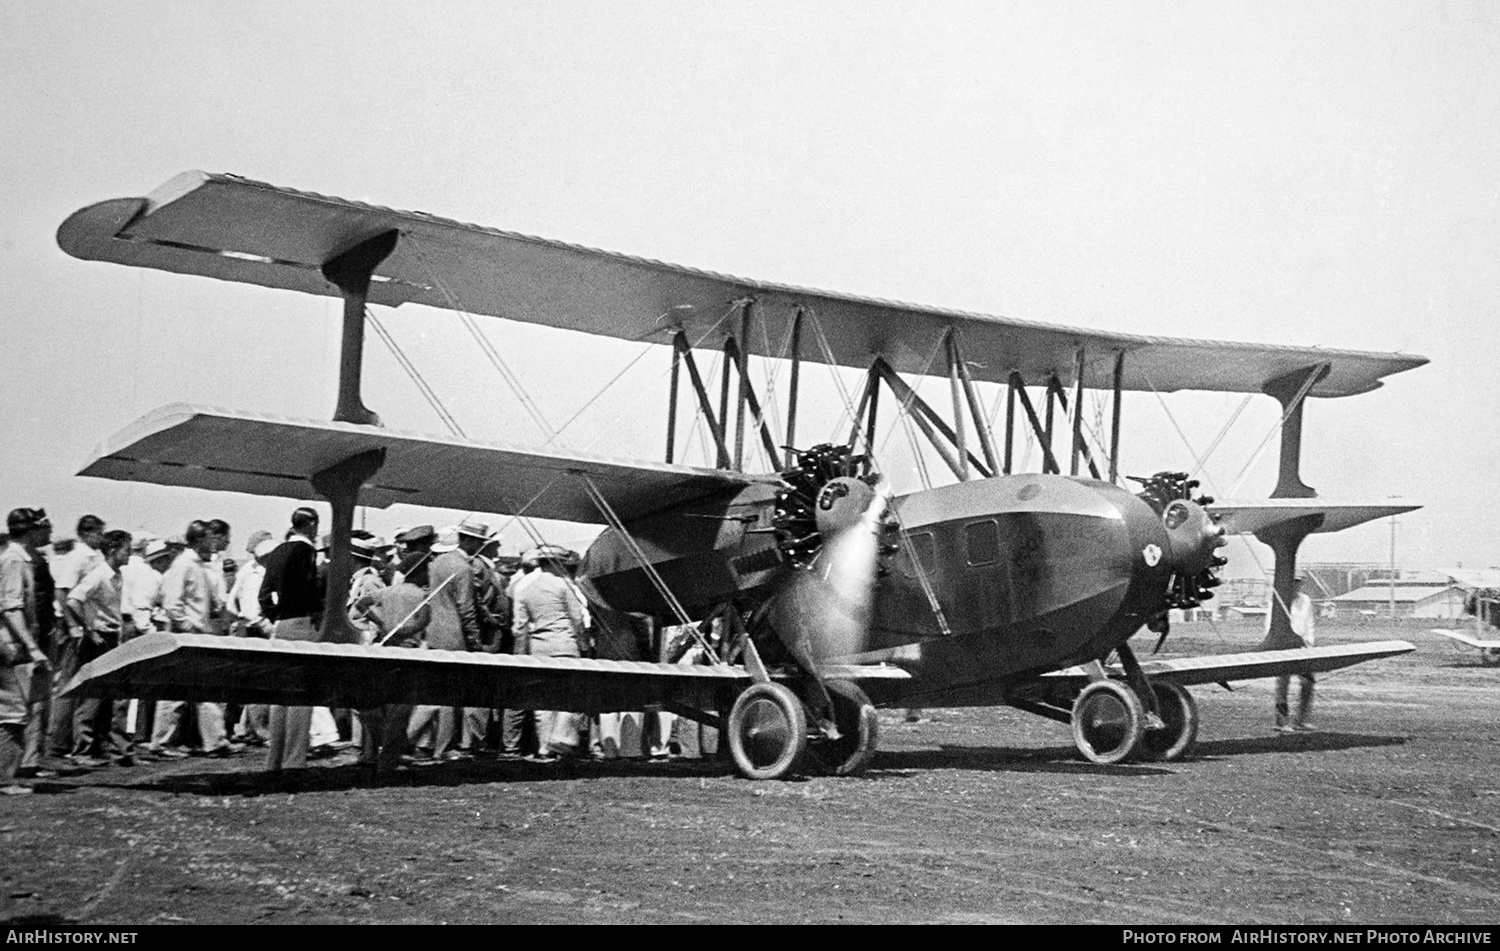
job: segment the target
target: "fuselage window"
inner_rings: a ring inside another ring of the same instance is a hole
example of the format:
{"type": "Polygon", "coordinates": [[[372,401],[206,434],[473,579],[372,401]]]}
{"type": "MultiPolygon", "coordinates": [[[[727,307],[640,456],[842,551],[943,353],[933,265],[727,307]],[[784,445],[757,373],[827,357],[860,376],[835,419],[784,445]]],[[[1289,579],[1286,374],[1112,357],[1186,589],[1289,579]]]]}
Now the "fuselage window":
{"type": "Polygon", "coordinates": [[[993,519],[971,523],[965,526],[965,541],[967,565],[974,566],[993,564],[999,560],[999,541],[997,524],[993,519]]]}

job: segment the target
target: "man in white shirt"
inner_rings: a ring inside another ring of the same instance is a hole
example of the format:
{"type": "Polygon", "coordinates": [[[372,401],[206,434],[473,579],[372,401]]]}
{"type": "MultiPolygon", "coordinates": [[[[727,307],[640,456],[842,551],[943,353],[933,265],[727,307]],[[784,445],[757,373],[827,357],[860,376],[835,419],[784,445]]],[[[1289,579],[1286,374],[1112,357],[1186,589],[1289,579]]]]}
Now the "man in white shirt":
{"type": "MultiPolygon", "coordinates": [[[[1277,677],[1275,696],[1276,728],[1277,732],[1312,732],[1311,713],[1315,680],[1311,673],[1294,675],[1300,681],[1298,706],[1294,715],[1289,709],[1290,674],[1277,677]]],[[[1294,581],[1294,596],[1287,608],[1288,619],[1292,630],[1301,640],[1304,647],[1315,647],[1315,621],[1316,609],[1305,589],[1305,576],[1299,574],[1294,581]]]]}
{"type": "Polygon", "coordinates": [[[79,666],[79,651],[84,632],[68,616],[65,606],[69,591],[90,571],[104,560],[98,549],[105,530],[105,522],[94,515],[84,515],[76,524],[77,544],[51,566],[55,587],[55,596],[62,634],[53,659],[53,694],[50,717],[50,744],[54,755],[66,756],[71,754],[73,746],[72,728],[76,697],[57,695],[76,673],[79,666]]]}
{"type": "MultiPolygon", "coordinates": [[[[239,571],[229,595],[227,610],[233,621],[231,633],[242,637],[270,638],[273,628],[272,623],[264,617],[259,599],[262,581],[265,575],[263,560],[278,544],[269,532],[261,530],[252,534],[247,548],[250,558],[239,571]]],[[[237,717],[226,716],[226,723],[233,723],[234,741],[263,745],[268,738],[269,706],[264,704],[249,704],[244,706],[237,717]]]]}
{"type": "Polygon", "coordinates": [[[264,618],[259,601],[260,587],[266,571],[260,557],[275,549],[276,545],[270,532],[262,530],[251,534],[246,550],[250,557],[244,565],[237,571],[234,584],[227,596],[227,611],[233,622],[231,632],[237,636],[245,636],[266,638],[270,636],[272,624],[264,618]]]}
{"type": "MultiPolygon", "coordinates": [[[[71,621],[84,632],[80,645],[79,665],[89,663],[120,644],[123,626],[123,581],[121,570],[129,558],[131,539],[129,533],[116,530],[104,534],[98,550],[105,559],[69,590],[66,606],[71,621]]],[[[77,702],[74,712],[72,761],[77,765],[96,766],[106,764],[102,754],[122,765],[133,765],[133,747],[126,729],[127,703],[110,698],[84,697],[77,702]]]]}
{"type": "MultiPolygon", "coordinates": [[[[219,536],[212,532],[206,522],[194,520],[188,527],[184,537],[188,547],[175,560],[162,579],[162,605],[172,632],[209,634],[213,616],[222,608],[222,602],[216,602],[216,591],[205,565],[215,552],[219,536]]],[[[224,756],[235,751],[224,735],[224,710],[218,703],[201,702],[196,705],[202,747],[205,755],[224,756]]],[[[177,728],[183,701],[157,701],[152,738],[148,750],[154,755],[171,758],[186,755],[166,745],[177,728]]]]}
{"type": "Polygon", "coordinates": [[[165,542],[143,533],[133,536],[131,556],[120,570],[122,582],[122,641],[154,631],[152,615],[159,602],[161,570],[150,563],[149,559],[159,559],[166,550],[165,542]]]}

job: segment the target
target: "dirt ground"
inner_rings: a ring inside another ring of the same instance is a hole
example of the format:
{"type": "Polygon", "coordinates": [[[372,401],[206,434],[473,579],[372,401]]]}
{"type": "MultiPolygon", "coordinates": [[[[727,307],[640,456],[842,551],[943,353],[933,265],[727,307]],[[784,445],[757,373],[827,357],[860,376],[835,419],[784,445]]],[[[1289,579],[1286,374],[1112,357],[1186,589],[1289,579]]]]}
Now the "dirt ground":
{"type": "MultiPolygon", "coordinates": [[[[1321,733],[1288,736],[1272,733],[1270,681],[1195,690],[1203,720],[1197,754],[1184,763],[1103,768],[1080,759],[1064,726],[1011,710],[931,710],[928,723],[907,724],[896,710],[882,715],[882,751],[864,776],[764,783],[744,781],[720,761],[541,764],[488,761],[414,769],[382,782],[341,760],[311,769],[296,788],[281,788],[260,771],[260,754],[78,772],[37,783],[38,795],[0,799],[0,916],[14,923],[659,922],[1395,923],[1482,924],[1500,922],[1500,672],[1421,629],[1323,624],[1320,644],[1403,636],[1419,645],[1416,653],[1320,677],[1316,714],[1321,733]]],[[[1167,654],[1221,653],[1254,648],[1259,630],[1202,624],[1177,628],[1167,654]]]]}

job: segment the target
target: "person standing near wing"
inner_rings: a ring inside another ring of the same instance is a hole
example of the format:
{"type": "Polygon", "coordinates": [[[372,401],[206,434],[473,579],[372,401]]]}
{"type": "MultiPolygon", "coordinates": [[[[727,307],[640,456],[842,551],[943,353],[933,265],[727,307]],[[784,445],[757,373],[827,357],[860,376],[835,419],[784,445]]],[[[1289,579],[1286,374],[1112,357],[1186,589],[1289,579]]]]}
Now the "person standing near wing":
{"type": "MultiPolygon", "coordinates": [[[[322,614],[324,592],[317,563],[316,540],[320,520],[317,511],[307,507],[300,507],[293,512],[287,539],[264,557],[265,574],[262,580],[259,597],[262,616],[273,623],[272,639],[294,641],[315,641],[318,637],[318,620],[322,614]]],[[[306,766],[310,742],[312,708],[271,705],[268,716],[267,769],[273,771],[306,766]]]]}
{"type": "MultiPolygon", "coordinates": [[[[568,580],[562,560],[565,554],[549,545],[526,554],[522,565],[538,565],[516,585],[513,609],[513,625],[517,640],[527,638],[531,656],[580,657],[586,626],[585,608],[574,585],[568,580]]],[[[579,714],[567,711],[535,711],[539,761],[549,762],[577,752],[582,719],[579,714]]]]}
{"type": "MultiPolygon", "coordinates": [[[[53,662],[53,695],[47,710],[43,714],[43,722],[49,724],[50,742],[54,756],[66,756],[72,753],[73,741],[72,732],[75,697],[58,695],[77,672],[80,647],[84,631],[75,626],[64,610],[59,611],[59,636],[56,641],[53,662]]],[[[89,514],[80,518],[76,525],[77,543],[51,567],[55,586],[55,604],[60,609],[65,605],[69,590],[104,560],[98,549],[106,526],[102,518],[89,514]]]]}
{"type": "MultiPolygon", "coordinates": [[[[430,621],[431,613],[427,602],[428,572],[430,557],[426,552],[412,552],[405,555],[400,566],[401,578],[390,585],[369,591],[356,601],[350,613],[373,625],[376,646],[396,648],[422,648],[422,635],[430,621]]],[[[389,773],[399,767],[400,758],[407,746],[407,730],[413,707],[409,704],[388,704],[384,706],[359,711],[363,728],[359,764],[375,767],[377,773],[389,773]]]]}
{"type": "Polygon", "coordinates": [[[38,691],[46,693],[50,687],[49,662],[36,640],[36,599],[33,557],[23,542],[50,532],[50,524],[40,510],[19,508],[10,512],[7,521],[8,543],[0,548],[0,795],[30,794],[31,788],[13,783],[25,752],[28,721],[33,712],[33,694],[38,691]]]}
{"type": "MultiPolygon", "coordinates": [[[[91,662],[121,643],[125,620],[122,569],[130,557],[131,537],[126,531],[112,530],[103,535],[99,548],[104,560],[70,589],[65,607],[72,619],[84,632],[79,655],[80,666],[91,662]]],[[[84,697],[79,699],[74,710],[74,746],[70,760],[77,765],[98,766],[111,761],[123,766],[134,765],[133,742],[127,730],[127,702],[113,698],[84,697]]]]}
{"type": "MultiPolygon", "coordinates": [[[[428,563],[431,619],[426,631],[426,643],[430,649],[456,651],[477,651],[480,643],[479,631],[473,596],[473,574],[465,544],[473,546],[473,540],[466,542],[457,525],[446,529],[431,548],[434,558],[428,563]]],[[[435,760],[465,758],[468,754],[453,747],[458,734],[460,707],[422,705],[415,708],[410,726],[410,736],[414,741],[430,727],[433,731],[431,755],[435,760]]],[[[430,526],[422,526],[428,533],[432,532],[430,526]]]]}
{"type": "MultiPolygon", "coordinates": [[[[187,546],[175,559],[162,579],[161,595],[162,607],[173,633],[212,634],[213,617],[224,608],[205,564],[217,550],[220,536],[212,531],[207,522],[196,520],[189,524],[184,535],[187,546]]],[[[236,751],[225,736],[223,705],[202,701],[195,705],[203,752],[211,756],[226,756],[236,751]]],[[[158,756],[173,758],[185,755],[167,745],[177,728],[183,701],[161,699],[155,707],[152,739],[147,751],[158,756]]]]}
{"type": "MultiPolygon", "coordinates": [[[[1289,698],[1291,675],[1283,675],[1276,678],[1275,699],[1276,727],[1277,732],[1312,732],[1311,714],[1315,679],[1311,673],[1294,675],[1300,683],[1298,708],[1292,715],[1289,708],[1289,698]]],[[[1287,608],[1289,622],[1293,633],[1301,639],[1303,647],[1315,647],[1315,606],[1305,590],[1305,575],[1298,574],[1294,581],[1294,596],[1287,608]]]]}

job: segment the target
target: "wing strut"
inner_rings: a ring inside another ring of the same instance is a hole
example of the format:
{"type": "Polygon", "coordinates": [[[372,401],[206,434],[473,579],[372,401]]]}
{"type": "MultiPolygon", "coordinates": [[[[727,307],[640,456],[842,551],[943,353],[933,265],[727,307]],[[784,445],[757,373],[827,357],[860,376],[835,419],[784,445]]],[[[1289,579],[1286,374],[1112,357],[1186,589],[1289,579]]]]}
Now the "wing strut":
{"type": "Polygon", "coordinates": [[[351,625],[346,612],[352,573],[351,537],[354,512],[360,489],[384,464],[386,451],[384,447],[357,454],[314,474],[310,480],[315,490],[329,500],[332,511],[332,527],[323,621],[319,641],[335,643],[360,643],[360,632],[351,625]]]}
{"type": "MultiPolygon", "coordinates": [[[[1315,498],[1317,493],[1300,479],[1301,432],[1305,397],[1315,384],[1330,373],[1331,365],[1325,362],[1280,377],[1264,386],[1264,391],[1278,400],[1283,406],[1279,478],[1270,498],[1315,498]]],[[[1272,548],[1274,556],[1273,594],[1268,630],[1262,649],[1274,649],[1304,646],[1291,628],[1288,610],[1294,595],[1296,556],[1302,540],[1323,523],[1324,515],[1310,515],[1282,523],[1256,533],[1258,539],[1272,548]]]]}
{"type": "Polygon", "coordinates": [[[322,275],[341,290],[344,300],[338,401],[333,420],[359,424],[380,425],[380,417],[362,403],[361,382],[366,300],[373,271],[396,248],[399,232],[393,228],[365,240],[330,259],[322,265],[322,275]]]}

